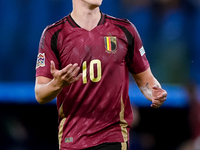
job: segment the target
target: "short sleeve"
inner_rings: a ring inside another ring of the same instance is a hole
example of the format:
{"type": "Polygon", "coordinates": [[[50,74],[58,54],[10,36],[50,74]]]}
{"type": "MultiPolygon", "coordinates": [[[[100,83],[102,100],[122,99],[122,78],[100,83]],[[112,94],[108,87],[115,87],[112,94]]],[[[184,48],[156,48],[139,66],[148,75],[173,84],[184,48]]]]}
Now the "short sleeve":
{"type": "Polygon", "coordinates": [[[59,68],[59,63],[57,58],[53,50],[52,49],[52,39],[53,35],[48,28],[45,28],[43,32],[40,40],[38,53],[37,57],[36,66],[36,77],[38,76],[42,76],[53,79],[52,73],[51,75],[50,71],[50,65],[51,60],[55,62],[56,68],[59,68]]]}
{"type": "Polygon", "coordinates": [[[146,53],[144,48],[139,34],[137,30],[133,24],[131,24],[131,26],[130,31],[133,37],[133,39],[128,41],[131,41],[129,48],[127,55],[127,65],[130,73],[134,73],[134,74],[143,72],[149,68],[149,63],[146,57],[146,53]]]}

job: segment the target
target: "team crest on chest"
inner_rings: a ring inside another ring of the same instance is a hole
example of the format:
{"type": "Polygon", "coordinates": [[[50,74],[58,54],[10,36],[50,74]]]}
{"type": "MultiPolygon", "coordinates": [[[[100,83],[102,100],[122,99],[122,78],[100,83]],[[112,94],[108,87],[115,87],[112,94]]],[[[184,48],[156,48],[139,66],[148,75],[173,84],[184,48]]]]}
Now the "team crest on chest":
{"type": "Polygon", "coordinates": [[[104,39],[105,44],[106,52],[111,53],[115,53],[117,48],[117,38],[113,36],[108,36],[104,37],[104,39]]]}
{"type": "Polygon", "coordinates": [[[45,53],[39,53],[37,57],[36,69],[40,67],[44,67],[45,65],[45,53]]]}

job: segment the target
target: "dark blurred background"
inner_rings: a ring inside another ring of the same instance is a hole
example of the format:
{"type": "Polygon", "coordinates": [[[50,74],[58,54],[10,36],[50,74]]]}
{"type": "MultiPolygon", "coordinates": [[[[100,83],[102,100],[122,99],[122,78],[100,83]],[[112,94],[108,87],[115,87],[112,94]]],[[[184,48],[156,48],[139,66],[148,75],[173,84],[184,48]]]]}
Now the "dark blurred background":
{"type": "MultiPolygon", "coordinates": [[[[143,97],[132,78],[130,78],[130,90],[129,92],[134,113],[134,119],[131,131],[130,150],[200,150],[200,87],[200,13],[200,0],[104,0],[101,8],[102,12],[117,17],[129,19],[135,25],[139,32],[153,73],[161,83],[164,89],[168,90],[168,99],[164,105],[158,109],[150,109],[150,102],[143,97]]],[[[0,73],[0,150],[58,150],[57,128],[58,124],[56,105],[55,101],[45,105],[40,105],[35,101],[34,92],[35,67],[40,37],[44,28],[48,25],[54,23],[70,13],[72,9],[72,5],[71,0],[0,0],[0,62],[1,66],[0,73]]]]}

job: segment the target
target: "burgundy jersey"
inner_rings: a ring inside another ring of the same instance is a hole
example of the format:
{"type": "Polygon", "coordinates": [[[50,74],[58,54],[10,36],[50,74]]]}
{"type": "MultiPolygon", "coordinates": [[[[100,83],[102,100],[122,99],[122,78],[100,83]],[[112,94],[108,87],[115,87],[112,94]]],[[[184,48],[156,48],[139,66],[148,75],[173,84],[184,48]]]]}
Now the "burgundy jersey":
{"type": "Polygon", "coordinates": [[[86,30],[77,25],[70,15],[52,25],[48,26],[44,31],[41,38],[36,68],[36,76],[43,76],[49,78],[53,78],[50,72],[50,60],[54,61],[57,69],[61,69],[70,64],[78,63],[81,68],[83,75],[82,79],[64,88],[57,97],[57,105],[59,116],[59,142],[60,148],[69,150],[74,149],[81,149],[101,144],[107,142],[127,142],[129,139],[129,131],[133,117],[130,101],[128,94],[129,82],[129,72],[134,73],[139,73],[145,71],[149,66],[141,40],[134,25],[127,20],[123,19],[119,19],[103,14],[98,24],[93,30],[89,31],[86,30]]]}

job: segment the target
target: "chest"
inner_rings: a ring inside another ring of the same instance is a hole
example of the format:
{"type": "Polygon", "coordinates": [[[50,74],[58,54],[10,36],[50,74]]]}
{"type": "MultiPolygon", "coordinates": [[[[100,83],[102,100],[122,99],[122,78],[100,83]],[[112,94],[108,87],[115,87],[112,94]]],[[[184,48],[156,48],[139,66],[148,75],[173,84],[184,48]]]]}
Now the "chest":
{"type": "Polygon", "coordinates": [[[59,53],[61,64],[63,64],[63,67],[70,63],[77,63],[81,65],[84,61],[90,62],[93,60],[98,60],[102,62],[102,64],[108,64],[112,63],[119,64],[124,63],[127,52],[127,43],[126,38],[123,33],[119,30],[114,30],[108,27],[106,28],[97,28],[91,31],[87,31],[83,29],[79,29],[68,32],[63,32],[58,40],[59,43],[58,46],[59,53]]]}

